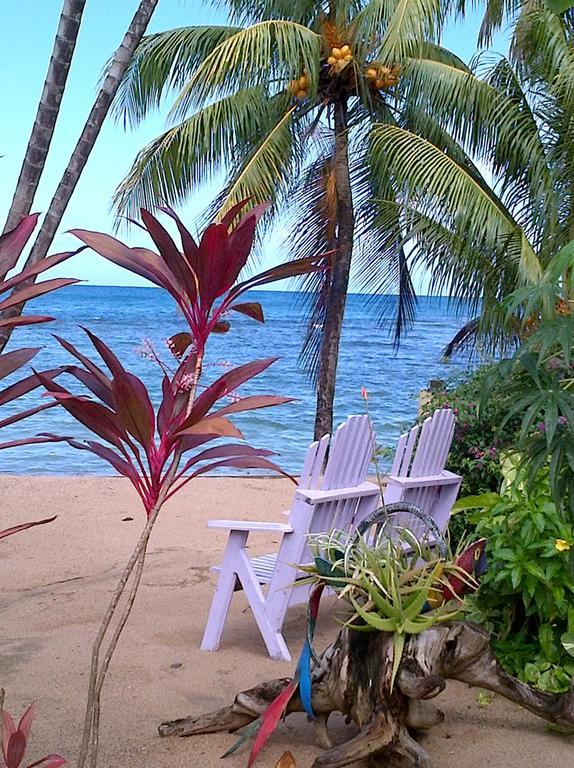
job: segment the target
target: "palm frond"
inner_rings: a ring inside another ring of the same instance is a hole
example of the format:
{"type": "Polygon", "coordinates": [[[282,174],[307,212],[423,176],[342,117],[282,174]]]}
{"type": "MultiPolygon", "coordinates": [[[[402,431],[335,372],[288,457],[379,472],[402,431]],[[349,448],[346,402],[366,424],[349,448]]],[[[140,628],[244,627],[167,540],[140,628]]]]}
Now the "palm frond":
{"type": "MultiPolygon", "coordinates": [[[[133,215],[143,206],[151,210],[160,200],[176,206],[183,202],[191,190],[220,173],[228,170],[229,159],[237,156],[237,147],[259,145],[268,132],[272,132],[290,112],[288,99],[282,95],[270,100],[262,87],[243,90],[210,104],[178,125],[167,130],[139,153],[129,173],[115,193],[114,206],[118,212],[133,215]]],[[[273,144],[273,136],[267,144],[273,144]]]]}
{"type": "MultiPolygon", "coordinates": [[[[381,38],[380,27],[375,28],[371,18],[371,24],[365,19],[367,23],[363,25],[363,35],[376,35],[380,39],[380,43],[376,46],[376,56],[383,61],[394,63],[401,62],[407,57],[419,55],[421,48],[426,42],[436,40],[445,18],[445,3],[440,0],[400,0],[392,4],[395,6],[381,38]]],[[[366,10],[368,14],[370,3],[366,10]]],[[[380,4],[375,1],[375,5],[380,4]]]]}
{"type": "Polygon", "coordinates": [[[127,126],[135,127],[146,117],[149,112],[160,107],[163,99],[172,91],[183,87],[200,63],[225,40],[238,32],[240,28],[229,26],[195,26],[178,28],[147,36],[142,39],[123,77],[113,104],[113,114],[127,126]]]}
{"type": "Polygon", "coordinates": [[[213,99],[232,93],[240,89],[263,85],[270,88],[272,94],[285,89],[289,82],[304,71],[309,79],[309,92],[311,96],[316,93],[317,87],[320,52],[320,39],[317,34],[305,26],[286,20],[271,20],[260,22],[237,32],[220,43],[198,66],[179,94],[170,112],[170,119],[177,119],[187,114],[191,110],[203,106],[213,99]]]}

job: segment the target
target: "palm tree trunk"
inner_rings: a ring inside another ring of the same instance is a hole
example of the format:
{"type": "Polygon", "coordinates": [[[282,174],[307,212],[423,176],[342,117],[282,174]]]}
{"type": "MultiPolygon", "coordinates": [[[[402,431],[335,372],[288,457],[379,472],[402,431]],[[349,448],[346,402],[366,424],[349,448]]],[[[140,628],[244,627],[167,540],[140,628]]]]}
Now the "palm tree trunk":
{"type": "MultiPolygon", "coordinates": [[[[134,16],[119,48],[117,49],[94,104],[65,171],[53,197],[39,233],[26,262],[26,266],[33,265],[46,256],[68,204],[101,129],[121,80],[154,12],[159,0],[141,0],[134,16]]],[[[12,328],[7,328],[0,331],[0,353],[4,348],[9,338],[12,328]]],[[[16,316],[21,313],[23,305],[5,311],[2,316],[16,316]]]]}
{"type": "MultiPolygon", "coordinates": [[[[4,232],[14,229],[23,218],[30,213],[36,192],[44,167],[53,135],[61,104],[82,18],[86,0],[64,0],[50,60],[39,104],[11,205],[4,228],[4,232]]],[[[0,280],[5,279],[5,274],[0,273],[0,280]]]]}
{"type": "Polygon", "coordinates": [[[333,429],[333,410],[339,349],[351,264],[354,229],[354,217],[349,168],[348,142],[347,105],[346,97],[342,96],[334,105],[335,148],[334,155],[335,179],[336,186],[337,248],[333,256],[323,329],[317,385],[317,402],[314,434],[316,440],[333,429]]]}

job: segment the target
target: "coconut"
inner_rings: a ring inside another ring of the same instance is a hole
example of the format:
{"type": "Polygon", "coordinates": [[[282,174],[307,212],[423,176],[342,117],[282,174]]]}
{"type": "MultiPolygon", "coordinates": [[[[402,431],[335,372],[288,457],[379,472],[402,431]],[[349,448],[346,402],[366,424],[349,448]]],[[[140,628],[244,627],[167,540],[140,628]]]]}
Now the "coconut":
{"type": "Polygon", "coordinates": [[[350,53],[350,47],[347,45],[343,45],[340,50],[342,55],[344,56],[345,54],[350,53]]]}
{"type": "Polygon", "coordinates": [[[333,56],[329,56],[327,60],[327,63],[332,66],[334,66],[337,62],[338,60],[333,56]]]}
{"type": "Polygon", "coordinates": [[[353,58],[352,54],[350,53],[348,53],[344,55],[343,60],[347,62],[351,61],[353,58]]]}
{"type": "Polygon", "coordinates": [[[377,70],[371,67],[366,70],[365,75],[367,79],[374,80],[377,78],[377,70]]]}
{"type": "Polygon", "coordinates": [[[341,50],[338,48],[333,48],[332,50],[332,54],[336,59],[340,59],[342,56],[341,50]]]}
{"type": "Polygon", "coordinates": [[[295,93],[295,97],[298,99],[303,99],[307,97],[307,91],[304,89],[300,89],[295,93]]]}
{"type": "Polygon", "coordinates": [[[299,89],[301,89],[306,90],[309,84],[309,82],[308,78],[304,75],[303,75],[299,78],[298,83],[299,89]]]}

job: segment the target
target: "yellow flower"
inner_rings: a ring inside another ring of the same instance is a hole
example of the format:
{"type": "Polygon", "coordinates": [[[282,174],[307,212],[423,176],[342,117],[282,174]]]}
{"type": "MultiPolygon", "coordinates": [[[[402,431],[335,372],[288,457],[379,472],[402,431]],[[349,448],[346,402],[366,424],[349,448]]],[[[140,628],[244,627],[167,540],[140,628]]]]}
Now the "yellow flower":
{"type": "Polygon", "coordinates": [[[566,540],[562,539],[556,539],[555,544],[555,549],[559,552],[567,551],[570,550],[570,545],[566,540]]]}

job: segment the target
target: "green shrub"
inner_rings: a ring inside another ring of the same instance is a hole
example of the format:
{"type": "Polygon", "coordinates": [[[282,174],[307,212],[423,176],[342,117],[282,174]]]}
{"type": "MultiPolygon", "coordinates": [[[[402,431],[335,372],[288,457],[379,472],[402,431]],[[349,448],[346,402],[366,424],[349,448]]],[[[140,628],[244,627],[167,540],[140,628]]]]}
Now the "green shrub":
{"type": "Polygon", "coordinates": [[[561,515],[552,499],[547,473],[540,474],[528,490],[519,477],[500,494],[490,493],[459,500],[456,507],[465,509],[479,536],[487,538],[488,572],[482,577],[480,589],[470,600],[471,612],[468,618],[482,625],[492,633],[493,649],[500,663],[512,675],[543,690],[557,692],[568,690],[574,671],[574,580],[570,564],[570,548],[574,546],[574,530],[571,522],[561,515]]]}
{"type": "Polygon", "coordinates": [[[494,387],[487,401],[479,406],[485,381],[491,373],[493,366],[484,366],[449,385],[445,391],[433,393],[431,399],[422,414],[422,418],[428,417],[436,408],[451,407],[457,418],[454,438],[447,461],[447,468],[462,476],[461,495],[474,495],[490,491],[498,491],[502,480],[500,455],[515,443],[520,421],[518,417],[501,429],[501,424],[508,411],[507,403],[494,387]]]}

